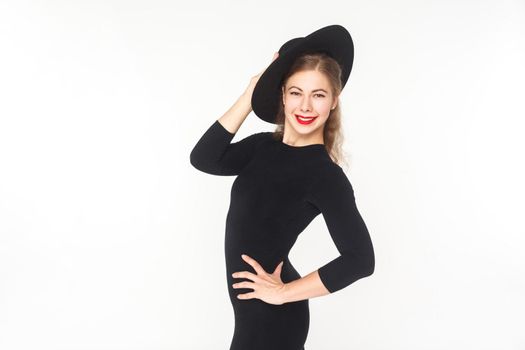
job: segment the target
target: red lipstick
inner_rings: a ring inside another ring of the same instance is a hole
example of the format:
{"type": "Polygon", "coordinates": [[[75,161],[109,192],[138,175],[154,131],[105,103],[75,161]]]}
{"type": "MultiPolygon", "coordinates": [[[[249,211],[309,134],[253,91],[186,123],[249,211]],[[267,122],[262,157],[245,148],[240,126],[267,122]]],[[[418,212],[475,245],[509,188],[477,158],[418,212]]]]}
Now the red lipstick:
{"type": "Polygon", "coordinates": [[[299,115],[295,114],[296,119],[300,124],[305,125],[311,124],[317,117],[318,116],[311,116],[313,117],[299,115]]]}

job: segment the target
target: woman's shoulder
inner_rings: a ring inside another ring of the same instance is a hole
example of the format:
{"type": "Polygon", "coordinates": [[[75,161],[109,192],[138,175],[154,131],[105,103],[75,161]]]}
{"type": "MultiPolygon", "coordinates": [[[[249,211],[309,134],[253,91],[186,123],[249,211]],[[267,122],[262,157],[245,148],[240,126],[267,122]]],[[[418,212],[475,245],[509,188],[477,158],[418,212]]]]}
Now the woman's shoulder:
{"type": "Polygon", "coordinates": [[[267,140],[271,137],[272,132],[257,132],[244,137],[241,141],[244,143],[255,145],[258,145],[267,140]]]}
{"type": "Polygon", "coordinates": [[[265,145],[272,143],[275,139],[272,131],[261,131],[263,132],[258,132],[251,135],[247,137],[253,140],[252,141],[258,146],[265,145]]]}
{"type": "Polygon", "coordinates": [[[317,172],[316,176],[319,178],[322,178],[326,180],[335,180],[345,178],[347,177],[342,167],[331,159],[330,157],[326,157],[320,162],[317,168],[317,172]]]}
{"type": "Polygon", "coordinates": [[[328,158],[319,163],[314,172],[314,178],[312,182],[311,191],[321,190],[325,190],[330,188],[336,191],[340,190],[346,187],[352,187],[350,180],[343,168],[339,164],[335,163],[332,159],[328,157],[328,158]]]}
{"type": "Polygon", "coordinates": [[[269,131],[265,131],[261,132],[256,132],[246,137],[260,140],[272,138],[273,136],[273,132],[269,131]]]}

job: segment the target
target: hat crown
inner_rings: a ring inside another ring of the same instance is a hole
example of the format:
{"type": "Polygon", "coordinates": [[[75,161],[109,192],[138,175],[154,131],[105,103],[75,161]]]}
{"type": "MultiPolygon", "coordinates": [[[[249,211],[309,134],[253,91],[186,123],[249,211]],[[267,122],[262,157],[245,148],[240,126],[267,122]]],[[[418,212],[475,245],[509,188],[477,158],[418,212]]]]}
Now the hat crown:
{"type": "Polygon", "coordinates": [[[304,37],[294,38],[289,40],[280,47],[279,51],[279,57],[285,56],[288,51],[295,51],[294,55],[296,58],[299,54],[312,53],[323,53],[333,58],[335,58],[331,52],[323,47],[319,47],[313,48],[307,46],[302,48],[303,42],[308,38],[304,37]]]}

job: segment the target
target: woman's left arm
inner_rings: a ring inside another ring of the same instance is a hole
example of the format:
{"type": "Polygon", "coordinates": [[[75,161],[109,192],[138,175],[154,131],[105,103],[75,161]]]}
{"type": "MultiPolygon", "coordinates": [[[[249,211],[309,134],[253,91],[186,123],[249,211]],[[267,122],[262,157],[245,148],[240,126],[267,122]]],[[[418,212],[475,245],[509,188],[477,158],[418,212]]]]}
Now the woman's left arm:
{"type": "Polygon", "coordinates": [[[367,227],[358,210],[356,203],[352,186],[342,169],[337,165],[317,179],[309,192],[308,201],[319,209],[323,216],[330,234],[340,255],[323,266],[302,278],[285,284],[283,291],[283,296],[286,302],[301,300],[332,293],[348,286],[359,279],[373,274],[375,267],[375,258],[373,246],[367,227]]]}

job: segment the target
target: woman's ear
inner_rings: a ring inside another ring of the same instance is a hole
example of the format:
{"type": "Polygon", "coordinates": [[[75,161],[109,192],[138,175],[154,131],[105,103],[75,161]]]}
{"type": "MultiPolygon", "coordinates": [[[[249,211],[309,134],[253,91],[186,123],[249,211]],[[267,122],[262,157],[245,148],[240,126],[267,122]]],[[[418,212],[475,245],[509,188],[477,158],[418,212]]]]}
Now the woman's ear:
{"type": "Polygon", "coordinates": [[[337,96],[334,100],[334,104],[333,102],[331,110],[335,109],[339,101],[339,96],[337,96]]]}

